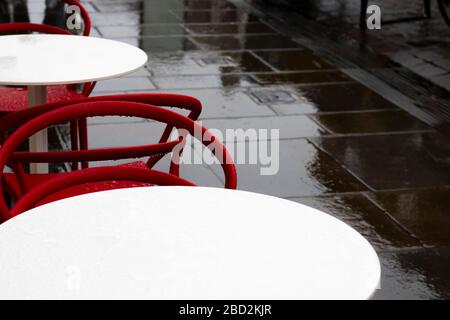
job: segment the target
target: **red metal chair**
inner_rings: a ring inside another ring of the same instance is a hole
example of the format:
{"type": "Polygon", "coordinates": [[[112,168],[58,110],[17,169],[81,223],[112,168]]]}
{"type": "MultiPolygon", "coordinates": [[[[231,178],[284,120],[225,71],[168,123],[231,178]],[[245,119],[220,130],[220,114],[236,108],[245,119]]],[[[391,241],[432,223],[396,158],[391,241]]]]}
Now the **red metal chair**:
{"type": "MultiPolygon", "coordinates": [[[[137,94],[127,94],[103,96],[75,99],[68,101],[62,101],[58,102],[25,109],[8,115],[0,119],[0,143],[6,139],[7,134],[34,118],[42,114],[67,105],[81,103],[104,101],[119,101],[138,102],[156,106],[183,109],[189,111],[187,117],[194,121],[197,120],[202,110],[202,103],[197,99],[190,96],[177,94],[157,93],[141,93],[137,94]]],[[[84,150],[88,148],[88,137],[86,119],[78,119],[80,120],[71,122],[71,146],[72,150],[84,150]],[[79,125],[80,133],[78,137],[78,123],[82,123],[79,125]]],[[[13,198],[17,200],[20,195],[16,181],[10,181],[11,183],[8,187],[13,198]]],[[[168,140],[173,128],[168,125],[163,132],[159,141],[160,143],[168,140]]],[[[156,156],[148,160],[147,167],[152,168],[162,157],[156,156]]],[[[72,163],[72,170],[78,169],[78,163],[72,163]]],[[[88,163],[82,163],[82,168],[87,168],[88,163]]]]}
{"type": "MultiPolygon", "coordinates": [[[[9,87],[5,88],[0,88],[0,116],[28,108],[28,98],[26,88],[20,87],[9,87]]],[[[47,101],[51,103],[58,101],[64,101],[89,96],[95,86],[95,82],[84,84],[83,88],[80,93],[76,90],[77,86],[75,85],[57,86],[49,86],[47,92],[47,101]]],[[[72,35],[69,31],[50,25],[31,23],[24,23],[6,23],[0,24],[0,34],[5,34],[29,32],[33,32],[49,34],[72,35]]],[[[91,28],[91,21],[87,11],[78,0],[64,0],[65,3],[69,5],[77,5],[80,9],[80,13],[84,22],[84,27],[83,36],[89,36],[91,28]]]]}
{"type": "Polygon", "coordinates": [[[56,152],[17,152],[16,149],[33,134],[52,125],[85,118],[101,116],[116,116],[139,117],[164,123],[168,126],[181,130],[199,140],[217,156],[224,171],[226,189],[235,189],[237,184],[236,172],[233,160],[226,149],[207,129],[190,119],[172,111],[141,103],[118,101],[102,101],[98,102],[81,103],[59,108],[36,117],[19,128],[6,140],[0,151],[0,174],[2,180],[14,175],[22,192],[22,196],[11,211],[3,197],[3,184],[0,190],[0,219],[6,220],[34,206],[60,199],[101,190],[134,187],[164,183],[166,177],[173,184],[179,183],[190,184],[184,180],[170,180],[169,177],[178,178],[179,164],[172,162],[169,174],[154,171],[147,166],[143,167],[132,165],[82,169],[68,173],[48,174],[26,174],[23,165],[27,163],[76,162],[114,160],[158,156],[167,154],[171,152],[179,153],[184,144],[186,135],[182,134],[178,140],[142,146],[114,148],[107,148],[91,150],[76,150],[56,152]],[[30,181],[40,175],[40,183],[32,186],[26,184],[30,181]],[[4,173],[5,166],[13,167],[14,173],[4,173]],[[143,178],[136,179],[141,173],[147,171],[152,172],[147,175],[143,173],[143,178]],[[152,182],[156,175],[159,179],[156,183],[152,182]],[[197,137],[198,132],[202,137],[197,137]]]}

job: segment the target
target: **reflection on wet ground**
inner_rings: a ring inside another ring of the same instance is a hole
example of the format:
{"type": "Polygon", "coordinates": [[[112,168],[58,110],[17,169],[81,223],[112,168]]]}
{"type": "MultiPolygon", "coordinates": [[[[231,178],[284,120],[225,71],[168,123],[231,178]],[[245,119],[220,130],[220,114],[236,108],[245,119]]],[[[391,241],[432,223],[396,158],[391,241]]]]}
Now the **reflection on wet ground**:
{"type": "MultiPolygon", "coordinates": [[[[207,127],[222,130],[237,128],[280,129],[280,170],[275,176],[260,176],[261,165],[238,164],[239,188],[283,197],[318,208],[349,223],[369,240],[379,253],[383,267],[382,289],[374,297],[398,299],[450,298],[450,231],[450,196],[450,140],[424,122],[404,111],[403,98],[394,85],[387,92],[376,82],[360,81],[361,69],[354,65],[344,67],[325,54],[319,54],[298,37],[282,30],[280,24],[264,19],[249,1],[205,0],[96,0],[84,2],[93,16],[94,26],[93,35],[116,39],[140,46],[149,54],[149,62],[145,68],[130,76],[99,83],[93,95],[130,92],[173,92],[192,95],[202,100],[204,107],[201,120],[207,127]]],[[[90,122],[90,145],[94,147],[145,143],[161,129],[153,123],[115,118],[105,118],[90,122]]],[[[307,13],[322,21],[324,26],[343,20],[351,30],[357,20],[357,1],[327,1],[308,9],[307,13]],[[346,2],[345,10],[339,10],[346,2]]],[[[445,34],[430,35],[436,41],[431,44],[429,37],[415,37],[419,27],[414,23],[388,27],[389,34],[400,33],[387,39],[383,46],[391,48],[396,41],[411,48],[413,40],[423,45],[422,51],[436,52],[442,57],[449,52],[434,49],[444,47],[445,34]]],[[[184,165],[181,171],[183,176],[203,185],[220,186],[223,180],[220,169],[214,166],[184,165]]],[[[410,60],[396,56],[404,65],[421,64],[431,60],[445,67],[446,62],[416,50],[410,60]]],[[[395,55],[366,60],[377,70],[387,69],[385,63],[395,55]]],[[[443,76],[422,68],[429,76],[424,90],[439,85],[431,81],[443,76]]],[[[42,18],[35,9],[44,1],[29,0],[30,8],[38,19],[42,18]]],[[[249,141],[227,141],[230,148],[245,147],[249,141]]],[[[394,1],[385,1],[390,16],[396,14],[394,1]]],[[[435,90],[442,99],[447,92],[442,86],[435,90]]],[[[304,24],[305,30],[314,31],[314,25],[304,24]]],[[[428,20],[439,29],[442,23],[428,20]]],[[[350,38],[338,41],[354,43],[350,38]]],[[[415,13],[403,10],[402,14],[415,13]]]]}

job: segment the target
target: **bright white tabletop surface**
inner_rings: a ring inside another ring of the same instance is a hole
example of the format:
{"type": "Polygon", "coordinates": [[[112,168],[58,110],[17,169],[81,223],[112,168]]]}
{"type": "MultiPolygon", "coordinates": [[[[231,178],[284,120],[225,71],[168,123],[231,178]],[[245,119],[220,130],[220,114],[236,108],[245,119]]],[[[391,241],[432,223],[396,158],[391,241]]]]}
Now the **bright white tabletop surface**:
{"type": "Polygon", "coordinates": [[[373,294],[380,281],[380,265],[377,255],[371,246],[361,235],[345,224],[327,214],[294,202],[252,193],[211,188],[189,187],[154,187],[116,190],[90,194],[52,203],[29,211],[0,225],[0,299],[20,298],[43,299],[79,299],[83,298],[122,299],[367,299],[373,294]]]}
{"type": "Polygon", "coordinates": [[[147,55],[139,48],[117,41],[92,37],[61,35],[14,35],[12,36],[0,36],[0,85],[47,85],[81,83],[108,79],[118,77],[132,72],[143,66],[147,60],[147,55]]]}

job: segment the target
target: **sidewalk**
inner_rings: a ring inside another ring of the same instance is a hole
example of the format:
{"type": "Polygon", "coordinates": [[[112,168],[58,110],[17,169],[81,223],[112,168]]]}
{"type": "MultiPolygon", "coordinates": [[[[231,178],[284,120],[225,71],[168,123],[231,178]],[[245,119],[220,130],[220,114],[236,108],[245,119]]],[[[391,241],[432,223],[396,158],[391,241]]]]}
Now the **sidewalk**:
{"type": "MultiPolygon", "coordinates": [[[[286,198],[318,208],[347,222],[364,235],[378,251],[383,265],[382,287],[375,298],[450,298],[450,231],[450,174],[449,139],[436,131],[434,127],[416,118],[398,106],[404,95],[391,86],[387,92],[381,81],[374,81],[374,87],[358,81],[363,71],[356,67],[346,68],[311,49],[297,37],[281,32],[280,21],[257,14],[259,9],[245,1],[207,0],[181,1],[95,0],[87,3],[92,15],[97,36],[120,40],[139,46],[149,53],[149,61],[146,69],[125,78],[99,82],[95,95],[129,92],[173,92],[193,95],[204,103],[201,121],[207,127],[220,129],[235,128],[280,129],[280,171],[275,176],[260,176],[260,165],[238,165],[239,188],[286,198]]],[[[146,143],[155,126],[143,121],[105,118],[90,125],[92,147],[146,143]]],[[[221,186],[223,180],[218,167],[198,166],[181,167],[182,176],[204,185],[221,186]]],[[[413,56],[418,59],[422,54],[413,46],[413,56]]],[[[423,50],[436,52],[431,44],[423,50]]],[[[427,64],[427,57],[420,64],[427,64]]]]}

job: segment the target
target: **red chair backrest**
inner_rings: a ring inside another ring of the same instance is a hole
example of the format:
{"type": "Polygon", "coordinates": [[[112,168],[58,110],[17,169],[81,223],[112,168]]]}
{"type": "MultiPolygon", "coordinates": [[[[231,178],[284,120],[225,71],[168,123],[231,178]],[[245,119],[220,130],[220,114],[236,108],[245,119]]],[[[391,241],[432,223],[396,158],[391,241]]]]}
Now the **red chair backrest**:
{"type": "MultiPolygon", "coordinates": [[[[0,24],[0,34],[10,33],[19,31],[28,32],[35,32],[51,34],[73,34],[68,31],[64,29],[50,25],[33,23],[23,22],[14,22],[12,23],[4,23],[0,24]]],[[[79,1],[75,0],[64,0],[62,1],[68,5],[73,5],[78,7],[80,11],[80,14],[84,22],[83,36],[89,36],[91,28],[91,20],[89,14],[83,5],[79,1]]]]}
{"type": "MultiPolygon", "coordinates": [[[[189,111],[188,118],[195,121],[200,116],[202,109],[202,105],[199,100],[193,97],[179,94],[157,93],[139,93],[137,94],[127,94],[103,96],[92,97],[76,99],[37,106],[38,107],[29,108],[10,114],[0,118],[0,134],[3,138],[0,142],[6,138],[6,133],[19,127],[34,118],[42,114],[68,105],[82,103],[104,101],[123,101],[145,103],[150,105],[182,109],[189,111]]],[[[160,143],[167,142],[174,127],[167,125],[159,140],[160,143]]],[[[151,169],[163,156],[156,156],[149,159],[147,165],[151,169]]],[[[86,148],[88,147],[86,133],[82,144],[86,148]]],[[[178,165],[172,164],[172,172],[177,169],[178,165]]],[[[72,149],[78,149],[78,145],[77,147],[72,149]]]]}
{"type": "MultiPolygon", "coordinates": [[[[102,101],[98,102],[80,103],[60,108],[41,115],[24,124],[13,133],[6,141],[0,150],[0,177],[2,177],[5,166],[9,165],[16,169],[16,164],[23,162],[68,162],[114,160],[129,158],[135,158],[169,153],[182,143],[182,141],[173,141],[143,146],[87,150],[52,152],[30,152],[24,153],[16,152],[17,148],[33,134],[50,126],[77,119],[101,116],[117,116],[138,117],[158,121],[172,127],[184,130],[196,139],[202,142],[206,147],[215,152],[221,163],[225,176],[225,188],[235,189],[237,184],[236,172],[233,160],[224,146],[204,127],[190,119],[172,111],[141,103],[118,101],[102,101]],[[196,136],[199,133],[201,137],[196,136]]],[[[0,186],[0,212],[3,218],[9,218],[11,213],[3,197],[3,190],[0,186]]],[[[15,173],[20,177],[21,171],[15,173]]]]}

